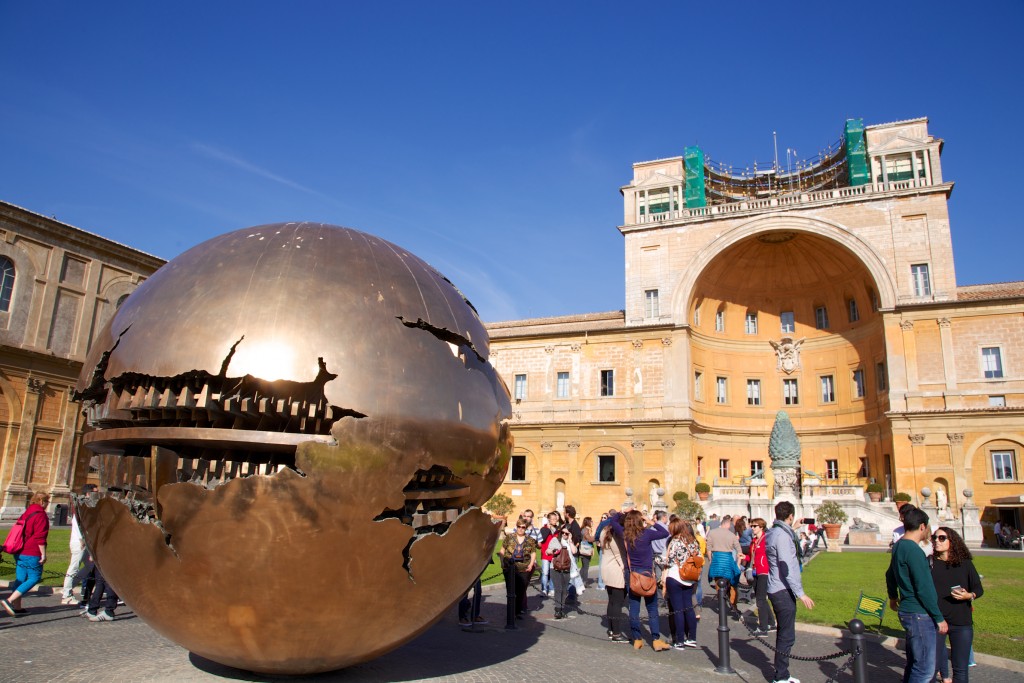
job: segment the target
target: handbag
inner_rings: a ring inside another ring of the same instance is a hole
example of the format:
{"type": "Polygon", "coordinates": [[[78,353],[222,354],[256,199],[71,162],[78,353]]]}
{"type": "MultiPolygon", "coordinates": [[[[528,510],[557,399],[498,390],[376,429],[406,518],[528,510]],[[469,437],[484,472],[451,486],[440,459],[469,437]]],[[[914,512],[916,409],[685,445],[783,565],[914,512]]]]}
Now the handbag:
{"type": "Polygon", "coordinates": [[[567,549],[563,548],[556,552],[552,561],[552,567],[555,571],[564,572],[570,571],[571,565],[571,560],[570,555],[567,549]]]}
{"type": "Polygon", "coordinates": [[[29,515],[18,519],[11,528],[7,536],[3,546],[3,551],[9,554],[14,555],[20,554],[24,548],[24,526],[28,519],[41,512],[36,511],[29,515]]]}
{"type": "Polygon", "coordinates": [[[642,597],[652,597],[657,591],[658,585],[655,577],[652,573],[642,572],[634,572],[631,568],[627,551],[626,555],[627,565],[629,568],[629,589],[632,593],[642,597]]]}
{"type": "Polygon", "coordinates": [[[692,582],[699,581],[704,563],[704,558],[699,555],[690,555],[683,563],[680,568],[680,575],[683,580],[692,582]]]}

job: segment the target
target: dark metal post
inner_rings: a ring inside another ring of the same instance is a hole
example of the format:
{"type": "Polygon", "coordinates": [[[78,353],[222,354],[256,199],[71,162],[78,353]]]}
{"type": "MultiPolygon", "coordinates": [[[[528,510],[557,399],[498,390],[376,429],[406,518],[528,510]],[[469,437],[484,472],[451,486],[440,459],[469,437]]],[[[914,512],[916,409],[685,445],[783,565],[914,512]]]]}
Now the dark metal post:
{"type": "Polygon", "coordinates": [[[863,634],[865,627],[862,621],[858,619],[852,619],[849,624],[850,636],[851,641],[855,654],[853,665],[853,671],[854,683],[867,683],[868,679],[867,675],[866,654],[866,640],[863,634]]]}
{"type": "Polygon", "coordinates": [[[730,664],[730,631],[728,623],[728,614],[729,606],[728,602],[729,586],[728,579],[717,578],[719,614],[718,637],[719,661],[714,673],[725,674],[736,674],[730,664]]]}
{"type": "Polygon", "coordinates": [[[503,568],[505,572],[506,584],[507,610],[505,629],[512,630],[518,629],[515,622],[516,594],[515,577],[516,569],[513,560],[503,560],[503,568]]]}

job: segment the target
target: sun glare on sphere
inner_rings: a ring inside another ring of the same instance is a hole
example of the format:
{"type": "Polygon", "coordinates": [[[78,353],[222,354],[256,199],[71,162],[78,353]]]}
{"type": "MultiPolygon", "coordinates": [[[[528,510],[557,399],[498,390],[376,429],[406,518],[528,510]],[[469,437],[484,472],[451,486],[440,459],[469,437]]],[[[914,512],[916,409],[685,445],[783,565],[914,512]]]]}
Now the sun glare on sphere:
{"type": "Polygon", "coordinates": [[[272,340],[247,345],[247,340],[243,340],[236,350],[229,367],[229,374],[235,376],[248,375],[270,381],[281,379],[301,381],[316,375],[317,367],[297,367],[294,351],[291,345],[284,341],[272,340]]]}

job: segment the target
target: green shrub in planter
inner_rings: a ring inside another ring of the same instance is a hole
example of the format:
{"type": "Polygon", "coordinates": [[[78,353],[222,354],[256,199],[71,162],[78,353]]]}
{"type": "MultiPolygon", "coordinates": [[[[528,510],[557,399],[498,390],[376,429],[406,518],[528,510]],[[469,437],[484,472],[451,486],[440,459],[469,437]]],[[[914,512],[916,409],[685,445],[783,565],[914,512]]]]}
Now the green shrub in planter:
{"type": "Polygon", "coordinates": [[[839,504],[830,500],[824,502],[814,510],[816,522],[823,524],[841,524],[847,521],[848,516],[839,504]]]}
{"type": "Polygon", "coordinates": [[[897,492],[893,497],[893,502],[910,502],[912,499],[908,493],[904,492],[897,492]]]}
{"type": "Polygon", "coordinates": [[[678,503],[682,500],[689,498],[688,494],[682,491],[676,491],[672,496],[673,501],[678,503]]]}
{"type": "Polygon", "coordinates": [[[681,499],[673,496],[676,502],[674,512],[685,520],[703,520],[705,517],[704,508],[698,503],[690,499],[686,493],[682,493],[681,499]]]}
{"type": "Polygon", "coordinates": [[[712,487],[708,483],[704,482],[698,482],[695,486],[695,491],[698,493],[710,493],[712,487]]]}
{"type": "Polygon", "coordinates": [[[884,488],[881,484],[875,483],[870,483],[866,488],[867,493],[884,493],[884,488]]]}

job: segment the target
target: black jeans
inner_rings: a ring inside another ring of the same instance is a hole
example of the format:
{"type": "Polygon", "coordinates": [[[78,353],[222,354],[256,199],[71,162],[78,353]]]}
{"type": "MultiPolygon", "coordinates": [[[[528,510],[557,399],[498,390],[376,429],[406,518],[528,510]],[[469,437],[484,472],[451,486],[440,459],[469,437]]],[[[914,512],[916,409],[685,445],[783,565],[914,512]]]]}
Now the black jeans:
{"type": "Polygon", "coordinates": [[[585,588],[589,578],[590,561],[591,563],[592,556],[587,556],[579,555],[581,561],[579,571],[584,586],[585,588]]]}
{"type": "MultiPolygon", "coordinates": [[[[973,638],[973,625],[959,626],[950,624],[948,628],[949,648],[952,653],[952,678],[955,683],[968,683],[969,677],[969,661],[973,638]]],[[[949,678],[949,663],[950,657],[946,645],[947,635],[937,633],[936,668],[941,674],[943,679],[949,678]]]]}
{"type": "Polygon", "coordinates": [[[626,603],[626,588],[618,588],[606,586],[608,597],[607,614],[609,621],[609,629],[616,635],[626,635],[626,626],[627,624],[624,610],[626,603]]]}
{"type": "Polygon", "coordinates": [[[527,590],[531,573],[516,571],[513,567],[507,565],[504,569],[506,584],[508,586],[509,573],[512,574],[515,597],[515,607],[514,612],[517,616],[525,614],[527,610],[527,590]]]}
{"type": "Polygon", "coordinates": [[[550,576],[554,584],[555,611],[564,611],[568,597],[568,589],[570,585],[570,571],[559,571],[552,569],[550,576]]]}
{"type": "Polygon", "coordinates": [[[795,627],[796,605],[795,598],[786,590],[767,595],[774,610],[777,623],[776,655],[774,660],[775,672],[774,680],[787,680],[790,676],[788,667],[789,661],[789,654],[795,642],[795,627]]]}
{"type": "Polygon", "coordinates": [[[482,587],[479,577],[474,583],[472,589],[473,597],[470,601],[469,592],[460,600],[458,607],[458,615],[460,621],[470,621],[480,616],[481,611],[482,595],[481,597],[482,587]]]}
{"type": "Polygon", "coordinates": [[[95,585],[92,591],[88,604],[88,613],[92,615],[97,614],[102,598],[104,605],[104,610],[113,617],[118,599],[118,596],[111,586],[107,583],[97,567],[95,571],[95,585]]]}
{"type": "Polygon", "coordinates": [[[773,613],[768,604],[767,595],[768,574],[759,574],[755,579],[755,594],[758,613],[758,618],[759,628],[764,630],[775,626],[775,618],[773,613]]]}

